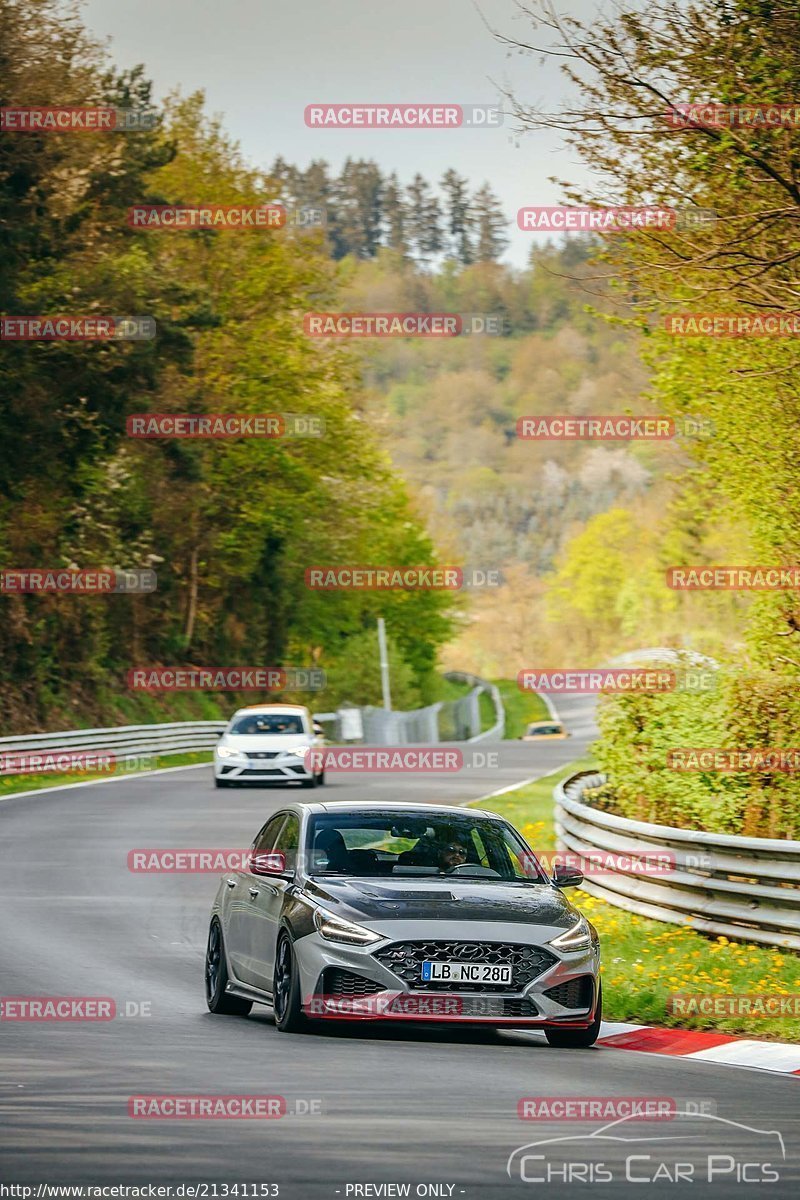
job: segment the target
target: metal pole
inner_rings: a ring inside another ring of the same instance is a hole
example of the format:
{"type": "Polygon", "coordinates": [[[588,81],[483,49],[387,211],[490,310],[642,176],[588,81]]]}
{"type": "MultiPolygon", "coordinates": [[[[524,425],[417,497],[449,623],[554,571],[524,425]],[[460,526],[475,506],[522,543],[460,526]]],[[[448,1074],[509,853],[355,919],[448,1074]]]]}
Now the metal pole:
{"type": "Polygon", "coordinates": [[[391,703],[388,655],[385,624],[384,618],[378,616],[377,623],[383,702],[384,710],[391,711],[391,703]]]}

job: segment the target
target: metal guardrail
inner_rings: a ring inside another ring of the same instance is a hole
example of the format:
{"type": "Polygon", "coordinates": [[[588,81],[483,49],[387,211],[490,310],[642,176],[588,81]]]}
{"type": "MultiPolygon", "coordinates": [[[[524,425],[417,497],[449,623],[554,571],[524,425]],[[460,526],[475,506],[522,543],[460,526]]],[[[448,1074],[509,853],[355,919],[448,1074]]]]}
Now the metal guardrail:
{"type": "Polygon", "coordinates": [[[585,790],[606,782],[606,776],[582,771],[559,784],[554,791],[557,847],[584,856],[596,851],[639,856],[667,852],[674,856],[674,869],[666,876],[655,877],[643,871],[616,872],[594,877],[581,885],[588,893],[634,914],[683,925],[719,936],[800,950],[800,841],[746,837],[679,829],[636,821],[598,810],[581,801],[585,790]]]}
{"type": "Polygon", "coordinates": [[[474,689],[469,698],[474,705],[475,715],[474,719],[478,732],[465,740],[473,742],[500,740],[505,736],[505,711],[501,696],[497,687],[489,682],[477,676],[467,673],[454,671],[445,673],[445,678],[454,682],[461,682],[472,684],[474,689]],[[480,733],[479,696],[481,692],[486,692],[492,701],[495,711],[495,723],[487,730],[480,733]]]}
{"type": "MultiPolygon", "coordinates": [[[[131,758],[154,755],[170,755],[212,750],[228,721],[210,720],[123,726],[8,736],[0,739],[0,756],[42,753],[71,752],[113,753],[117,758],[131,758]]],[[[438,743],[441,739],[439,725],[442,709],[446,710],[454,731],[454,740],[478,741],[501,737],[504,729],[504,712],[499,693],[494,686],[473,676],[450,673],[447,678],[476,684],[469,695],[452,702],[446,702],[407,712],[390,712],[375,708],[362,708],[365,742],[380,745],[398,745],[416,743],[438,743]],[[478,697],[483,690],[492,696],[497,719],[492,729],[482,732],[478,697]]],[[[339,713],[314,714],[317,719],[328,719],[338,724],[339,713]]],[[[0,768],[0,777],[19,773],[13,766],[7,769],[0,768]]]]}
{"type": "Polygon", "coordinates": [[[474,684],[471,693],[457,700],[440,702],[420,709],[407,711],[392,711],[375,707],[362,708],[365,742],[380,745],[436,744],[443,741],[477,742],[502,739],[505,726],[505,712],[498,689],[487,681],[467,673],[447,672],[444,677],[450,681],[474,684]],[[482,731],[479,698],[482,692],[490,694],[495,710],[495,722],[490,729],[482,731]]]}
{"type": "MultiPolygon", "coordinates": [[[[111,752],[120,757],[131,757],[149,755],[171,755],[212,749],[226,725],[226,721],[198,721],[114,727],[9,736],[0,739],[0,754],[54,753],[58,751],[72,751],[111,752]]],[[[15,774],[14,770],[3,770],[0,775],[15,774]]]]}

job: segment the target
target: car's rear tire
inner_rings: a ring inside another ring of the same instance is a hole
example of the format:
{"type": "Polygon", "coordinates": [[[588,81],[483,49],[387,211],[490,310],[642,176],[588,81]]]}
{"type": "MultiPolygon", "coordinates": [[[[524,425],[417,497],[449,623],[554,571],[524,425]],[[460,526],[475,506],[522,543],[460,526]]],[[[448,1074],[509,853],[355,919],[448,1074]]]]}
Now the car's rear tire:
{"type": "Polygon", "coordinates": [[[217,1014],[246,1016],[252,1008],[252,1002],[226,993],[226,987],[229,979],[226,962],[222,930],[218,918],[214,917],[210,925],[205,964],[205,985],[207,1006],[212,1013],[217,1014]]]}
{"type": "Polygon", "coordinates": [[[594,1045],[599,1035],[602,1016],[602,985],[600,985],[594,1019],[588,1028],[579,1030],[559,1029],[545,1030],[547,1040],[550,1045],[557,1048],[588,1048],[594,1045]]]}
{"type": "Polygon", "coordinates": [[[302,1003],[299,974],[289,935],[283,932],[278,940],[273,981],[273,1003],[276,1029],[281,1032],[300,1033],[308,1029],[310,1023],[302,1010],[302,1003]]]}

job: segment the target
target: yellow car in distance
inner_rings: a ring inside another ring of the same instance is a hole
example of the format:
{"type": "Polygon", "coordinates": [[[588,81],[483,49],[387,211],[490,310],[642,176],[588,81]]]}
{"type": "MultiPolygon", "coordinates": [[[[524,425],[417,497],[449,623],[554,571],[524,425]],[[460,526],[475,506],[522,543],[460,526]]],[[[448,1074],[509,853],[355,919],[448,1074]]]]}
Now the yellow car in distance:
{"type": "Polygon", "coordinates": [[[550,720],[531,723],[527,726],[524,734],[520,740],[527,741],[552,740],[563,740],[570,736],[561,723],[550,720]]]}

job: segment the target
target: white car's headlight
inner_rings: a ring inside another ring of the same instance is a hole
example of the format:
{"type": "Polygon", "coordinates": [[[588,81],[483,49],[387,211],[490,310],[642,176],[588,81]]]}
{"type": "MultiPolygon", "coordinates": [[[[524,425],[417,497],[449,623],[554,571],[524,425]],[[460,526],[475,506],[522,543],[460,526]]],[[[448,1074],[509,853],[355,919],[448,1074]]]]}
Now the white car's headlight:
{"type": "Polygon", "coordinates": [[[592,936],[590,927],[584,916],[580,916],[575,924],[563,933],[551,940],[549,944],[561,950],[574,951],[589,949],[592,943],[592,936]]]}
{"type": "Polygon", "coordinates": [[[295,756],[304,757],[310,752],[312,746],[305,745],[287,749],[284,753],[295,756]]]}
{"type": "Polygon", "coordinates": [[[381,935],[361,926],[342,919],[318,907],[314,913],[314,923],[319,933],[328,940],[350,944],[364,945],[381,940],[381,935]]]}
{"type": "Polygon", "coordinates": [[[247,756],[243,750],[231,750],[229,746],[216,746],[217,754],[219,758],[246,758],[247,756]]]}

